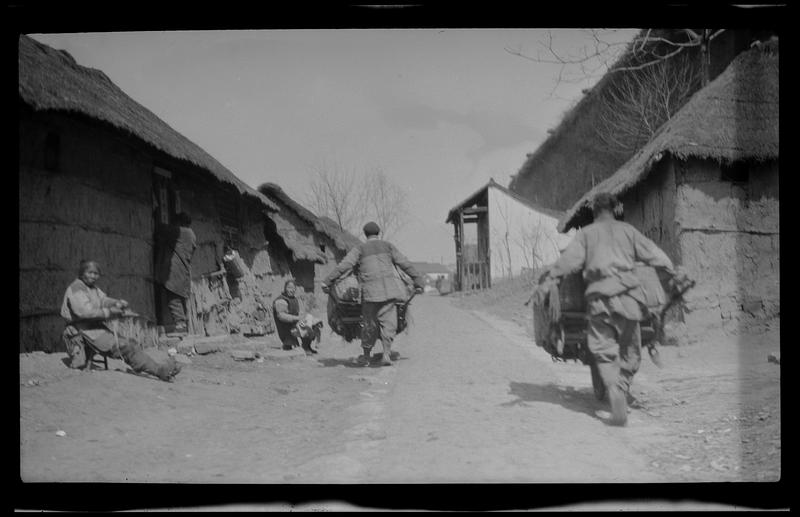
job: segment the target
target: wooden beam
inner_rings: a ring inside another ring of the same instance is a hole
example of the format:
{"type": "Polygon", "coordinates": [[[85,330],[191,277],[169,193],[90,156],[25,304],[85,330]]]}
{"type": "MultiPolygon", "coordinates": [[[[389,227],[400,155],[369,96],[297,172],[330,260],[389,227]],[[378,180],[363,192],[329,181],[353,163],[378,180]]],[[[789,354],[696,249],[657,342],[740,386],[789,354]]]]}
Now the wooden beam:
{"type": "Polygon", "coordinates": [[[467,214],[484,213],[488,211],[488,207],[482,206],[479,207],[468,208],[462,209],[462,213],[467,214]]]}

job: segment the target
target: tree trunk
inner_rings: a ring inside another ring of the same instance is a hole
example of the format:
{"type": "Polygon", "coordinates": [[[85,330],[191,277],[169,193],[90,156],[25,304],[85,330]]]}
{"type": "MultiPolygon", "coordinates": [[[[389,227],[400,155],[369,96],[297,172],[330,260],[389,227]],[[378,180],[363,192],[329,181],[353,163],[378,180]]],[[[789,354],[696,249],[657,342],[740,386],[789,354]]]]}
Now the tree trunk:
{"type": "Polygon", "coordinates": [[[709,38],[711,31],[710,29],[703,29],[700,50],[700,54],[701,64],[700,68],[701,76],[701,87],[705,87],[710,80],[710,53],[709,38]]]}

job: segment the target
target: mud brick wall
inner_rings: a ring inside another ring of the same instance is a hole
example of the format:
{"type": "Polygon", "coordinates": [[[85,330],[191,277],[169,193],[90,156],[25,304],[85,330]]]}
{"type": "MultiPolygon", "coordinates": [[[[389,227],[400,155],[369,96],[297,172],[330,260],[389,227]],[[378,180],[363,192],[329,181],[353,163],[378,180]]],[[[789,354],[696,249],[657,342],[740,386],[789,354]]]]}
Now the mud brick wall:
{"type": "Polygon", "coordinates": [[[754,329],[780,314],[779,210],[778,193],[778,166],[775,162],[750,165],[748,183],[734,183],[722,180],[720,167],[716,162],[694,160],[687,162],[676,162],[677,196],[675,219],[683,265],[689,274],[699,282],[687,297],[685,320],[690,330],[719,329],[733,333],[754,329]]]}
{"type": "Polygon", "coordinates": [[[121,138],[116,138],[94,125],[72,117],[23,113],[19,122],[19,245],[20,351],[61,349],[60,336],[64,324],[59,314],[65,288],[76,278],[79,261],[90,257],[100,262],[103,275],[98,284],[109,296],[126,298],[135,310],[149,317],[155,313],[152,280],[152,203],[151,164],[144,160],[121,138]],[[61,143],[56,170],[46,170],[44,160],[47,134],[57,134],[61,143]]]}

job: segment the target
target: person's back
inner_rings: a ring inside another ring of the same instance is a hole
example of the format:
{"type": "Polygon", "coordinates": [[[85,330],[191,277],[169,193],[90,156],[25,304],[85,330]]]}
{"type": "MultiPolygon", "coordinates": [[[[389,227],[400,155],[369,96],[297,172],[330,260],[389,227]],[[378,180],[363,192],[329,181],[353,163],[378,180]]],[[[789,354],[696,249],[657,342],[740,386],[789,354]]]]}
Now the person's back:
{"type": "Polygon", "coordinates": [[[398,274],[394,265],[406,266],[408,261],[396,248],[393,244],[378,238],[370,238],[365,242],[359,245],[361,250],[358,264],[359,278],[362,288],[362,296],[364,301],[377,302],[392,300],[404,300],[407,296],[405,290],[399,282],[398,274]]]}
{"type": "Polygon", "coordinates": [[[398,251],[394,245],[379,238],[380,229],[376,223],[370,222],[364,226],[366,241],[354,247],[323,281],[323,291],[327,292],[341,276],[357,267],[358,277],[362,292],[362,348],[364,352],[358,362],[363,365],[368,363],[371,349],[379,334],[384,349],[383,364],[391,364],[391,345],[397,329],[397,314],[395,303],[408,299],[406,286],[395,266],[413,279],[414,287],[417,292],[422,292],[424,280],[407,258],[398,251]]]}
{"type": "Polygon", "coordinates": [[[672,262],[658,246],[629,224],[615,219],[614,213],[618,203],[613,195],[602,193],[594,197],[592,208],[595,222],[581,229],[547,274],[557,279],[581,270],[587,287],[585,292],[587,316],[587,344],[607,391],[612,411],[611,423],[624,426],[627,421],[627,395],[641,359],[641,335],[639,323],[643,315],[641,304],[645,299],[641,283],[635,272],[636,261],[665,270],[674,275],[672,262]]]}

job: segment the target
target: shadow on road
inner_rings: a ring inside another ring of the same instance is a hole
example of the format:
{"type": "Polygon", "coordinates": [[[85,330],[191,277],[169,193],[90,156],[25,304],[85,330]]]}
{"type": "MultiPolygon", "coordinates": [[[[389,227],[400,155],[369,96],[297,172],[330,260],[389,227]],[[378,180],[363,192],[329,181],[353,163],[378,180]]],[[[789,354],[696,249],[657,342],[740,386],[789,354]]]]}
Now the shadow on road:
{"type": "MultiPolygon", "coordinates": [[[[355,358],[348,358],[344,359],[338,358],[321,358],[316,360],[325,367],[329,367],[344,366],[350,368],[363,368],[368,366],[357,365],[355,358]]],[[[372,353],[368,367],[382,367],[381,363],[382,353],[372,353]]],[[[407,357],[402,357],[396,352],[391,352],[392,359],[395,363],[407,360],[407,357]]]]}
{"type": "Polygon", "coordinates": [[[342,359],[332,358],[321,358],[316,360],[321,364],[326,367],[330,367],[343,366],[350,368],[362,368],[364,367],[359,365],[351,358],[342,359]]]}
{"type": "Polygon", "coordinates": [[[557,404],[569,410],[586,414],[596,418],[595,410],[605,409],[602,403],[597,401],[591,389],[577,389],[573,387],[556,385],[551,383],[543,385],[518,382],[511,382],[509,386],[509,394],[514,395],[518,399],[499,404],[505,408],[527,402],[541,402],[557,404]]]}

